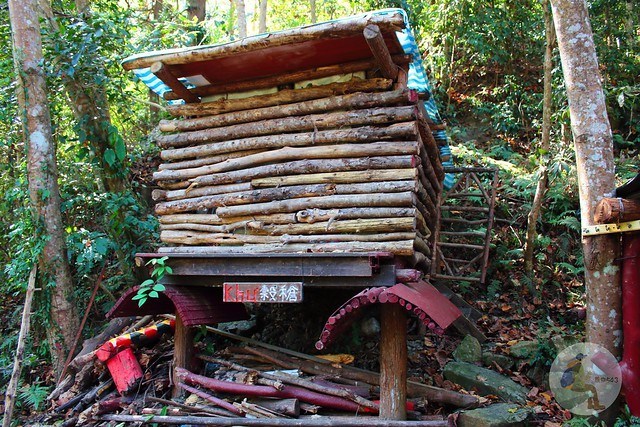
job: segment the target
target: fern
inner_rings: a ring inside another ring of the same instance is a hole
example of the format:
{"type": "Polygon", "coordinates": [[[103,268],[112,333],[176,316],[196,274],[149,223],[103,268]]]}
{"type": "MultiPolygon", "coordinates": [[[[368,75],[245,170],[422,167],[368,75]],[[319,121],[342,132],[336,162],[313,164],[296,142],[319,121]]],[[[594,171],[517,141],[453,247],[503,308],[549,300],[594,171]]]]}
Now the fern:
{"type": "Polygon", "coordinates": [[[41,405],[45,402],[50,390],[50,388],[46,386],[42,385],[38,382],[34,382],[33,384],[28,385],[24,385],[20,388],[18,397],[23,403],[37,411],[41,409],[41,405]]]}

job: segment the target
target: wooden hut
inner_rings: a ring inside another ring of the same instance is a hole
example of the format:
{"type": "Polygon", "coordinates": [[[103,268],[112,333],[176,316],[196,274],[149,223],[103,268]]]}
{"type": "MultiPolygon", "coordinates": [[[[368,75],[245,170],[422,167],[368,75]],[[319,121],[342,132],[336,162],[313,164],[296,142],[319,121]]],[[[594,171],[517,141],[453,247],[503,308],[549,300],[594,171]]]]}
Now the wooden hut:
{"type": "MultiPolygon", "coordinates": [[[[446,141],[416,45],[402,10],[390,9],[280,32],[259,35],[225,44],[148,53],[127,58],[122,65],[170,102],[168,110],[175,119],[161,121],[157,138],[163,162],[153,176],[159,188],[153,192],[163,245],[155,254],[139,254],[137,261],[141,267],[150,259],[168,256],[173,273],[162,280],[169,291],[165,303],[142,307],[145,314],[165,312],[175,306],[177,316],[174,367],[188,367],[189,327],[214,322],[208,313],[228,314],[225,304],[243,302],[301,302],[303,286],[356,287],[355,296],[338,308],[327,322],[316,348],[326,347],[363,306],[381,303],[381,417],[401,420],[405,416],[406,376],[406,313],[410,313],[439,334],[455,322],[464,321],[458,308],[422,278],[431,264],[431,249],[438,226],[444,173],[440,151],[447,152],[446,141]],[[294,299],[282,300],[284,288],[296,290],[294,299]]],[[[134,302],[135,288],[125,294],[108,315],[117,316],[141,312],[134,302]]]]}
{"type": "Polygon", "coordinates": [[[153,176],[159,188],[153,192],[165,253],[191,253],[388,252],[413,258],[415,263],[430,264],[432,237],[437,226],[439,201],[444,175],[438,147],[447,140],[431,131],[441,131],[431,101],[424,102],[429,95],[426,77],[402,10],[387,10],[300,28],[251,37],[226,44],[143,54],[124,60],[124,67],[140,75],[167,100],[184,102],[168,106],[175,119],[161,121],[157,141],[163,162],[153,176]]]}

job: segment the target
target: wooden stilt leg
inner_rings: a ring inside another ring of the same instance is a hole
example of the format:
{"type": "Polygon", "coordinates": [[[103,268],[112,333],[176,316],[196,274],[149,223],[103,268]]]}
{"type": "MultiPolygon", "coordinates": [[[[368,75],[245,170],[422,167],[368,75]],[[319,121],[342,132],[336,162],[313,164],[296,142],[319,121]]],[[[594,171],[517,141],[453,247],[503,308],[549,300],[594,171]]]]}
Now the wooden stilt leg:
{"type": "Polygon", "coordinates": [[[395,304],[381,304],[381,311],[380,367],[381,371],[380,382],[380,417],[389,420],[406,420],[407,358],[406,331],[407,326],[405,309],[395,304]]]}
{"type": "Polygon", "coordinates": [[[185,326],[181,320],[180,316],[176,316],[174,339],[173,376],[173,386],[172,397],[179,397],[184,391],[176,386],[177,382],[175,375],[175,369],[179,367],[191,370],[191,365],[193,350],[193,343],[194,333],[193,329],[185,326]]]}

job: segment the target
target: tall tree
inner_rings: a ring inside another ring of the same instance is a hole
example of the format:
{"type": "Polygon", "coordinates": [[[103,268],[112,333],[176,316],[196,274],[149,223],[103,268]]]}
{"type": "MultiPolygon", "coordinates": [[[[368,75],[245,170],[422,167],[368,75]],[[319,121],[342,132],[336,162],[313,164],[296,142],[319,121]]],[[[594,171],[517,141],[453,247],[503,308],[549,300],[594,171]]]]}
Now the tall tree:
{"type": "MultiPolygon", "coordinates": [[[[594,225],[594,209],[599,200],[613,195],[615,188],[613,145],[611,129],[607,113],[593,37],[585,0],[552,0],[552,9],[569,103],[572,129],[578,174],[582,226],[594,225]]],[[[617,356],[620,352],[621,342],[621,306],[620,273],[615,261],[619,254],[619,239],[615,234],[583,238],[587,308],[587,341],[603,346],[617,356]]]]}
{"type": "Polygon", "coordinates": [[[546,39],[544,61],[544,74],[543,117],[540,147],[540,166],[538,170],[538,181],[534,198],[527,220],[527,228],[524,252],[524,263],[526,273],[530,275],[533,271],[533,264],[536,230],[537,222],[541,212],[544,198],[548,185],[548,162],[550,146],[552,106],[552,77],[553,63],[552,58],[555,41],[555,30],[548,0],[541,0],[545,26],[545,33],[546,39]]]}
{"type": "Polygon", "coordinates": [[[48,341],[56,371],[59,372],[65,359],[66,353],[72,344],[79,322],[71,300],[73,285],[72,277],[67,257],[64,229],[60,210],[61,204],[57,179],[56,148],[52,138],[50,113],[48,105],[46,85],[42,63],[43,58],[40,26],[36,0],[9,0],[9,6],[14,48],[13,52],[18,84],[20,108],[24,126],[25,139],[28,149],[28,158],[27,171],[30,197],[35,215],[41,227],[40,233],[45,242],[40,261],[44,279],[41,287],[46,290],[45,295],[50,295],[50,323],[47,328],[48,341]],[[48,282],[54,282],[52,287],[48,282]]]}
{"type": "Polygon", "coordinates": [[[310,11],[311,23],[316,23],[317,21],[317,11],[316,0],[310,0],[310,11]]]}
{"type": "Polygon", "coordinates": [[[267,19],[267,0],[259,0],[259,27],[258,29],[259,33],[264,33],[267,31],[267,27],[266,23],[267,19]]]}
{"type": "Polygon", "coordinates": [[[244,0],[233,0],[236,9],[237,19],[238,37],[243,38],[247,36],[247,28],[246,11],[245,4],[244,0]]]}
{"type": "Polygon", "coordinates": [[[187,5],[187,13],[190,19],[196,18],[197,22],[201,22],[205,20],[206,14],[206,0],[188,0],[187,5]]]}

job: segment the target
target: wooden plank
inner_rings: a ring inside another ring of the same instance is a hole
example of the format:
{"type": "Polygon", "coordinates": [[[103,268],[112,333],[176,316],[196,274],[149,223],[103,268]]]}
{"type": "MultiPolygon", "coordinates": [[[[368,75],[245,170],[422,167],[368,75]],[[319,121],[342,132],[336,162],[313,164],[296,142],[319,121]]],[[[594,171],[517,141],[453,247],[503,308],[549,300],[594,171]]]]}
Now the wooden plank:
{"type": "Polygon", "coordinates": [[[188,103],[200,103],[200,98],[195,95],[180,82],[171,72],[168,66],[159,61],[151,65],[150,70],[153,74],[161,80],[168,86],[169,86],[176,95],[176,99],[182,99],[188,103]]]}

